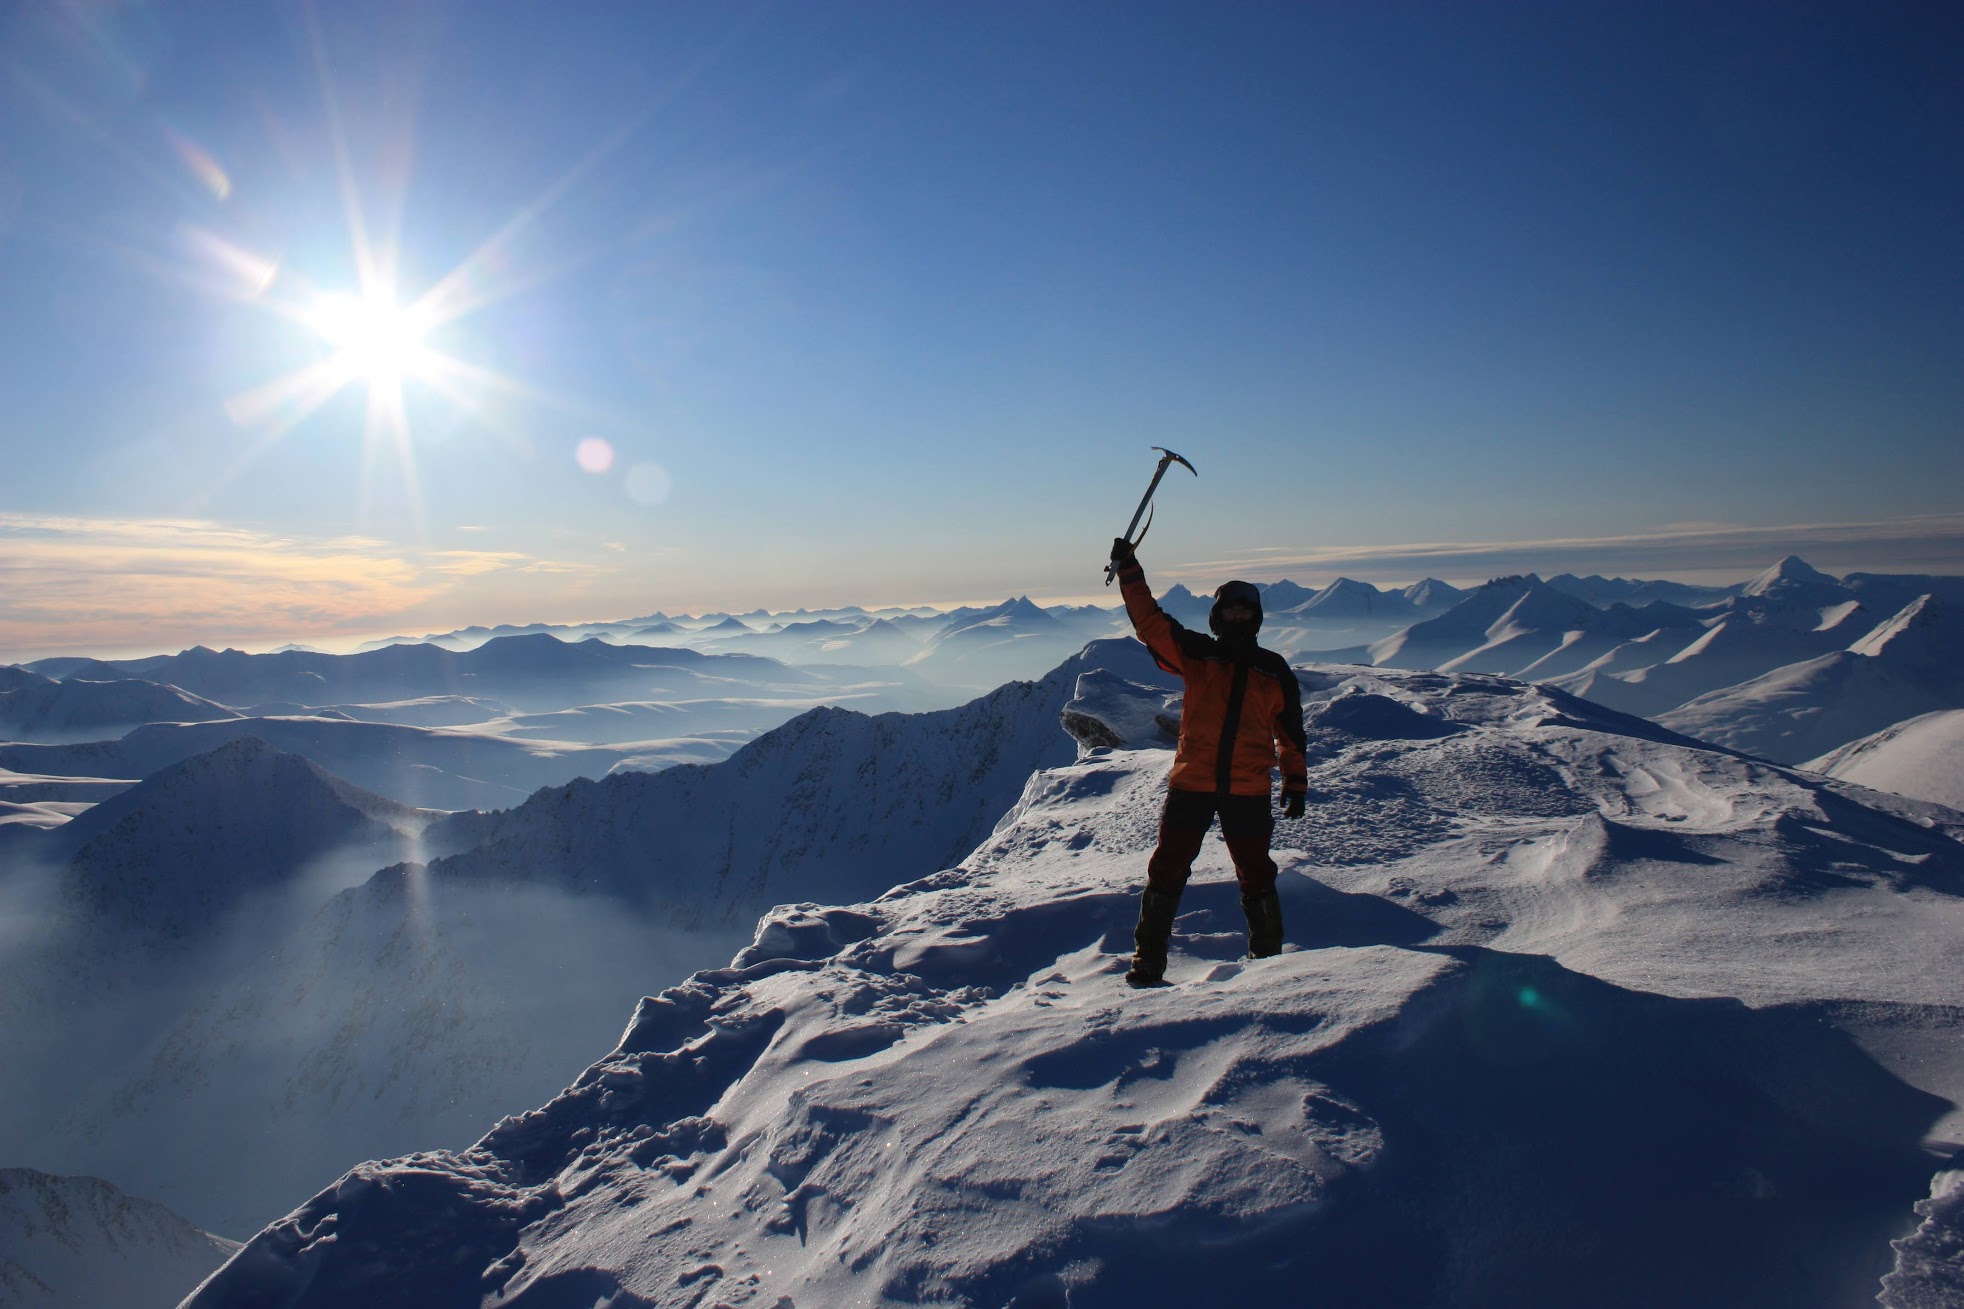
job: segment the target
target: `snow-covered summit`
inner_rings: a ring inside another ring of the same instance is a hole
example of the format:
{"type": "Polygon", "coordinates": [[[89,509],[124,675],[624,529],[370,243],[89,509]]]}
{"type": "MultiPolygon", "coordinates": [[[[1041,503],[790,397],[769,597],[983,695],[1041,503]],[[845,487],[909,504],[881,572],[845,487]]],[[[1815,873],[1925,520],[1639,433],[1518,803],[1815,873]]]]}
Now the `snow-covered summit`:
{"type": "Polygon", "coordinates": [[[1289,579],[1282,579],[1275,582],[1259,584],[1265,611],[1271,613],[1292,609],[1308,602],[1317,594],[1316,589],[1305,587],[1289,579]]]}
{"type": "Polygon", "coordinates": [[[1414,616],[1418,607],[1400,591],[1385,592],[1367,583],[1340,577],[1290,611],[1298,618],[1321,620],[1358,618],[1389,619],[1414,616]]]}
{"type": "Polygon", "coordinates": [[[1953,812],[1824,783],[1697,747],[1560,692],[1481,677],[1311,667],[1302,673],[1313,715],[1333,721],[1313,742],[1310,816],[1277,829],[1290,952],[1245,963],[1239,909],[1214,842],[1182,906],[1170,989],[1133,993],[1120,982],[1140,872],[1156,828],[1167,754],[1101,750],[1034,775],[1008,818],[962,862],[857,904],[781,906],[731,964],[642,1001],[617,1045],[550,1104],[502,1123],[471,1149],[360,1167],[257,1237],[190,1302],[192,1309],[477,1303],[760,1308],[812,1305],[1124,1306],[1240,1300],[1337,1305],[1851,1305],[1896,1257],[1885,1304],[1941,1304],[1942,1251],[1961,1235],[1941,1204],[1916,1211],[1958,1140],[1955,985],[1964,915],[1964,822],[1953,812]]]}
{"type": "Polygon", "coordinates": [[[1903,671],[1939,676],[1948,673],[1964,675],[1964,610],[1926,594],[1918,598],[1849,647],[1851,653],[1888,660],[1903,671]]]}
{"type": "Polygon", "coordinates": [[[275,890],[345,854],[356,876],[400,857],[435,815],[384,799],[328,773],[306,758],[282,752],[248,735],[169,767],[89,810],[55,834],[61,846],[74,851],[63,882],[64,900],[85,917],[106,917],[170,941],[206,933],[249,893],[275,890]]]}
{"type": "Polygon", "coordinates": [[[1079,649],[1086,640],[1111,634],[1125,622],[1119,613],[1095,607],[1045,609],[1022,595],[986,609],[959,612],[924,640],[918,651],[904,660],[903,667],[928,673],[947,682],[989,686],[1030,677],[1033,670],[1047,670],[1079,649]]]}
{"type": "Polygon", "coordinates": [[[1418,609],[1445,609],[1458,602],[1466,594],[1462,589],[1434,578],[1426,578],[1401,590],[1400,593],[1418,609]]]}
{"type": "Polygon", "coordinates": [[[830,706],[811,710],[713,765],[685,765],[650,774],[622,773],[546,789],[511,810],[452,815],[428,829],[429,877],[441,882],[547,885],[661,909],[670,920],[686,924],[747,923],[774,902],[815,898],[851,900],[876,894],[915,869],[950,865],[982,840],[1034,770],[1072,758],[1073,744],[1058,724],[1082,674],[1111,665],[1143,677],[1150,661],[1136,640],[1094,642],[1039,681],[1009,684],[964,706],[928,713],[868,715],[830,706]],[[767,822],[753,811],[768,803],[767,822]]]}
{"type": "Polygon", "coordinates": [[[1742,588],[1740,594],[1748,598],[1774,597],[1788,603],[1830,603],[1846,594],[1846,589],[1839,580],[1814,568],[1796,555],[1787,555],[1755,577],[1742,588]]]}
{"type": "Polygon", "coordinates": [[[1648,630],[1644,620],[1626,607],[1605,610],[1550,586],[1533,574],[1497,578],[1467,594],[1444,613],[1415,623],[1369,647],[1371,661],[1381,666],[1432,668],[1456,672],[1517,673],[1532,668],[1536,677],[1551,675],[1545,665],[1551,655],[1562,652],[1572,666],[1586,661],[1590,654],[1648,630]]]}

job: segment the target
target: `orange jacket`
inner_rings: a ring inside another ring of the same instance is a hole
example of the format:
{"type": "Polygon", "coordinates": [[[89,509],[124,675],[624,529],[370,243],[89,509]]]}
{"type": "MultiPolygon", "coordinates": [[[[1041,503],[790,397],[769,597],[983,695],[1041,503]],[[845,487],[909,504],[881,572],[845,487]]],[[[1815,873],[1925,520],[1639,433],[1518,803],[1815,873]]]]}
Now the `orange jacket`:
{"type": "Polygon", "coordinates": [[[1284,796],[1306,793],[1305,740],[1299,686],[1292,670],[1280,655],[1257,646],[1236,650],[1213,637],[1189,631],[1160,608],[1147,585],[1142,567],[1135,561],[1117,570],[1126,607],[1137,635],[1163,669],[1183,676],[1186,691],[1171,786],[1180,790],[1240,795],[1269,795],[1271,770],[1280,762],[1284,796]]]}

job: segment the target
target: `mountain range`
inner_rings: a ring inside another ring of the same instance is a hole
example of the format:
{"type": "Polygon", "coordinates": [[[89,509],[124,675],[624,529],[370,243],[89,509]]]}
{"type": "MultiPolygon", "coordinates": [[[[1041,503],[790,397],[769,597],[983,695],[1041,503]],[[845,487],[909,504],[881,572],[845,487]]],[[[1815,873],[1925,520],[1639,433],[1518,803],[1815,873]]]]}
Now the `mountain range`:
{"type": "MultiPolygon", "coordinates": [[[[216,1230],[245,1235],[356,1159],[454,1151],[352,1174],[387,1191],[463,1166],[521,1209],[500,1114],[626,1085],[623,1058],[723,1090],[637,1124],[679,1148],[686,1118],[746,1141],[739,1103],[818,1132],[788,1086],[880,1069],[922,1109],[854,1101],[914,1158],[947,1139],[949,1170],[899,1176],[884,1193],[904,1212],[931,1212],[1017,1152],[935,1087],[939,1026],[987,1033],[1017,1069],[1040,1047],[1144,1050],[1111,1102],[1151,1092],[1155,1049],[1198,1109],[1140,1121],[1154,1134],[1243,1101],[1176,1071],[1210,1049],[1097,998],[1127,949],[1128,897],[1157,826],[1156,791],[1182,710],[1178,689],[1106,609],[1016,599],[947,613],[649,616],[671,649],[624,645],[612,630],[507,632],[463,649],[395,646],[354,656],[193,651],[158,659],[0,669],[0,693],[155,705],[172,716],[106,740],[0,744],[0,1099],[0,1162],[112,1177],[216,1230]],[[695,1036],[636,1035],[583,1076],[636,998],[667,988],[792,1041],[720,1083],[721,1018],[695,1036]],[[1049,670],[950,709],[922,703],[1042,656],[1049,670]],[[997,1026],[1021,1004],[1094,1016],[1102,1027],[997,1026]],[[857,664],[865,634],[915,662],[905,669],[857,664]],[[208,677],[209,698],[151,677],[208,677]]],[[[1861,788],[1956,804],[1959,617],[1949,579],[1823,574],[1792,558],[1716,598],[1625,579],[1503,578],[1478,588],[1267,585],[1265,641],[1280,648],[1341,632],[1347,665],[1298,659],[1312,766],[1311,820],[1279,829],[1289,920],[1316,951],[1376,951],[1334,997],[1288,962],[1279,992],[1236,989],[1237,910],[1204,890],[1225,868],[1211,843],[1180,936],[1232,1038],[1295,1067],[1303,1052],[1263,1043],[1325,1016],[1343,1091],[1396,1161],[1438,1146],[1421,1100],[1385,1100],[1376,1044],[1455,1012],[1488,1026],[1487,973],[1613,1026],[1687,1080],[1745,1077],[1731,1045],[1802,1044],[1790,1084],[1838,1086],[1849,1121],[1924,1122],[1923,1143],[1959,1140],[1956,1122],[1886,1081],[1955,1101],[1954,1014],[1905,979],[1954,972],[1956,816],[1861,788]],[[1786,1036],[1715,1026],[1669,1005],[1719,996],[1807,1019],[1786,1036]],[[1764,665],[1641,720],[1572,694],[1655,695],[1764,665]],[[1846,1050],[1798,1034],[1828,1027],[1846,1050]]],[[[860,1260],[899,1301],[1103,1303],[1143,1209],[1097,1199],[1077,1236],[1042,1224],[1081,1185],[1032,1161],[995,1175],[1031,1203],[948,1209],[997,1233],[969,1265],[938,1260],[925,1237],[869,1252],[834,1230],[851,1206],[751,1178],[824,1259],[860,1260]]],[[[1733,1161],[1796,1200],[1779,1221],[1816,1232],[1818,1249],[1765,1237],[1736,1287],[1758,1286],[1782,1260],[1837,1266],[1860,1243],[1903,1306],[1951,1237],[1943,1197],[1905,1201],[1928,1177],[1874,1142],[1843,1142],[1847,1194],[1797,1181],[1798,1147],[1784,1139],[1733,1161]],[[1911,1234],[1888,1258],[1855,1219],[1861,1207],[1911,1234]]],[[[1268,1208],[1221,1179],[1260,1174],[1205,1132],[1179,1139],[1210,1181],[1190,1186],[1147,1168],[1141,1196],[1203,1228],[1225,1213],[1269,1214],[1254,1226],[1323,1251],[1334,1304],[1366,1264],[1288,1216],[1328,1212],[1389,1250],[1382,1213],[1416,1214],[1444,1239],[1452,1224],[1394,1163],[1335,1170],[1277,1138],[1256,1154],[1296,1160],[1336,1189],[1268,1208]]],[[[654,1282],[541,1228],[487,1272],[523,1303],[750,1303],[769,1284],[827,1303],[848,1286],[773,1255],[702,1254],[737,1271],[654,1282]]],[[[1745,1122],[1805,1112],[1785,1081],[1756,1110],[1671,1108],[1648,1143],[1740,1136],[1745,1122]]],[[[1503,1302],[1568,1297],[1571,1287],[1501,1258],[1482,1267],[1503,1302]]],[[[1098,1091],[1040,1068],[999,1095],[1002,1114],[1041,1124],[1043,1087],[1098,1091]]],[[[1478,1083],[1477,1054],[1433,1043],[1427,1086],[1478,1083]]],[[[749,1177],[748,1162],[666,1146],[655,1165],[749,1177]]],[[[1409,1271],[1418,1304],[1436,1269],[1483,1258],[1448,1241],[1409,1271]]],[[[1200,629],[1211,601],[1173,585],[1161,602],[1200,629]]],[[[1289,1104],[1263,1055],[1247,1105],[1289,1104]]],[[[1655,1224],[1678,1184],[1656,1180],[1632,1202],[1655,1224]]],[[[1080,1104],[1059,1130],[1129,1136],[1080,1104]]],[[[1605,1086],[1590,1091],[1624,1122],[1649,1112],[1605,1086]]],[[[1651,1279],[1641,1290],[1684,1303],[1692,1282],[1651,1279]]],[[[1313,1142],[1339,1121],[1314,1108],[1299,1120],[1313,1142]]],[[[1731,1286],[1694,1241],[1680,1260],[1731,1286]]],[[[405,1303],[449,1293],[413,1271],[405,1303]]],[[[800,1149],[768,1136],[772,1179],[800,1149]]],[[[285,1264],[276,1240],[251,1258],[271,1277],[285,1264]]],[[[1450,1140],[1489,1129],[1472,1116],[1438,1127],[1450,1140]]],[[[598,1187],[635,1210],[672,1201],[598,1187]]],[[[482,1246],[466,1202],[458,1249],[482,1246]]],[[[323,1199],[294,1222],[339,1224],[323,1199]]],[[[684,1206],[696,1231],[728,1222],[684,1206]]],[[[1579,1149],[1557,1131],[1547,1161],[1579,1149]]]]}
{"type": "Polygon", "coordinates": [[[1035,773],[977,850],[872,897],[772,909],[731,962],[641,998],[619,1039],[556,1097],[501,1122],[470,1147],[357,1166],[258,1235],[188,1303],[190,1309],[464,1303],[755,1306],[854,1303],[1108,1307],[1248,1298],[1329,1304],[1847,1305],[1869,1296],[1896,1308],[1944,1303],[1964,1222],[1954,1171],[1964,1127],[1954,982],[1964,889],[1964,814],[1720,753],[1557,690],[1467,673],[1303,667],[1312,811],[1275,834],[1291,948],[1272,960],[1244,960],[1237,891],[1212,842],[1182,903],[1169,988],[1136,993],[1122,983],[1139,873],[1154,838],[1169,752],[1093,746],[1035,773]]]}
{"type": "Polygon", "coordinates": [[[439,1144],[462,1147],[510,1108],[549,1095],[617,1033],[621,1007],[646,990],[727,960],[775,903],[870,898],[923,867],[949,866],[986,837],[1036,769],[1070,760],[1076,748],[1058,722],[1082,675],[1109,667],[1165,683],[1139,645],[1100,642],[1037,683],[1010,684],[964,707],[908,716],[816,708],[713,765],[624,774],[545,789],[512,810],[439,816],[393,804],[257,740],[238,741],[166,769],[44,838],[28,853],[61,867],[59,909],[43,950],[0,972],[0,1008],[16,1057],[0,1078],[11,1112],[0,1128],[0,1157],[67,1171],[107,1172],[219,1231],[250,1231],[351,1157],[439,1144]],[[58,995],[60,1022],[36,1021],[58,995]],[[187,1099],[205,1107],[187,1122],[187,1099]]]}

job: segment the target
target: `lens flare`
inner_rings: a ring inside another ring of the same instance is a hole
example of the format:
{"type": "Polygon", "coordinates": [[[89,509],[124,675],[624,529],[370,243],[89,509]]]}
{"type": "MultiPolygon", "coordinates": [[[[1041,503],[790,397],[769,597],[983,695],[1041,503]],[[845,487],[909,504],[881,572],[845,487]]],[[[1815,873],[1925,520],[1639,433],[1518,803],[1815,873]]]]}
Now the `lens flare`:
{"type": "Polygon", "coordinates": [[[628,473],[625,479],[625,489],[629,497],[640,504],[651,506],[662,503],[668,498],[672,485],[670,474],[659,465],[651,462],[637,463],[628,473]]]}
{"type": "Polygon", "coordinates": [[[222,202],[230,198],[233,190],[233,183],[230,177],[205,148],[187,136],[166,126],[163,130],[167,140],[183,164],[216,199],[222,202]]]}
{"type": "Polygon", "coordinates": [[[598,437],[590,437],[579,441],[575,451],[575,459],[579,467],[588,473],[597,475],[607,472],[614,462],[615,452],[610,443],[598,437]]]}

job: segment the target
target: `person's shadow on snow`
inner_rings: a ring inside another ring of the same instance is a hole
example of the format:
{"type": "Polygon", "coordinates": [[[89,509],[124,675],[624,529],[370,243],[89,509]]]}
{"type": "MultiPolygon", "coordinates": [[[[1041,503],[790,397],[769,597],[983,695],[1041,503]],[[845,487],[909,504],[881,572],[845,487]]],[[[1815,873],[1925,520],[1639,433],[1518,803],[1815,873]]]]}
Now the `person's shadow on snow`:
{"type": "MultiPolygon", "coordinates": [[[[1302,949],[1380,945],[1413,946],[1431,939],[1442,930],[1439,924],[1415,910],[1383,896],[1337,891],[1304,873],[1284,870],[1276,883],[1283,910],[1285,948],[1292,944],[1302,949]]],[[[1186,887],[1172,945],[1193,957],[1232,961],[1245,956],[1247,931],[1237,883],[1231,880],[1193,881],[1186,887]]]]}

